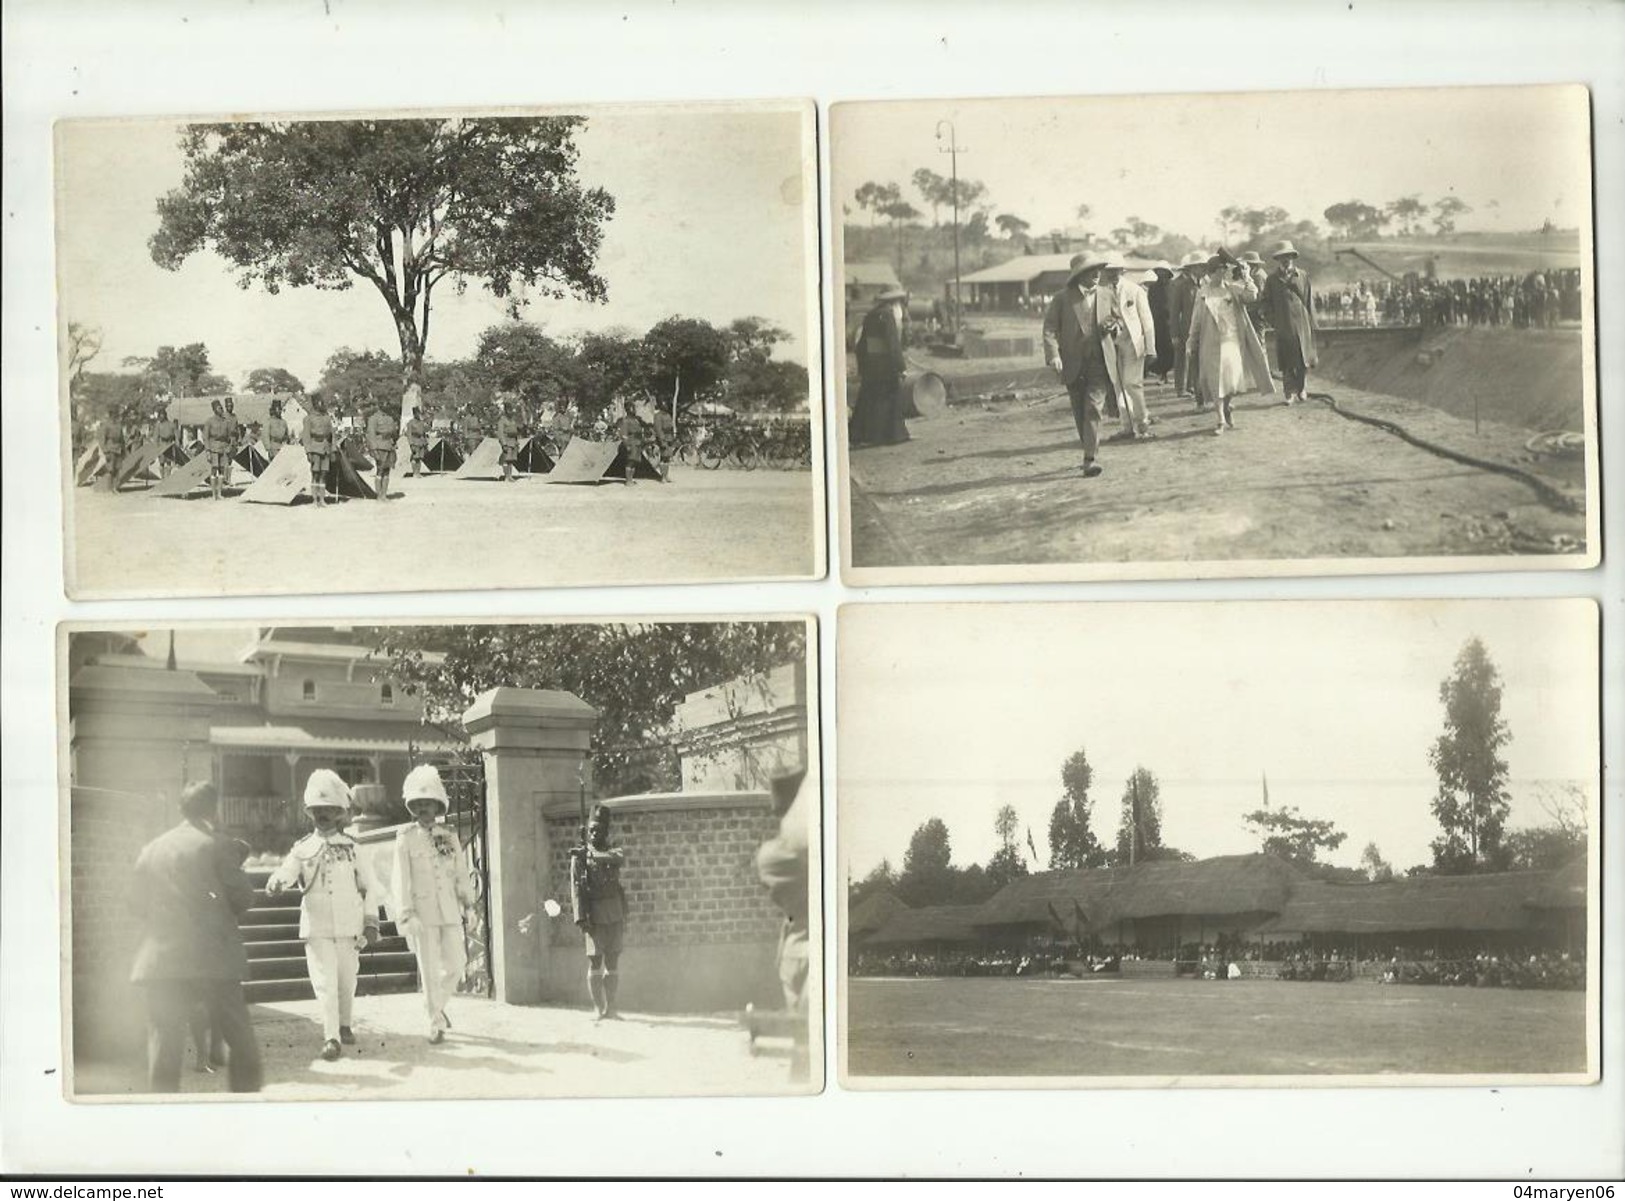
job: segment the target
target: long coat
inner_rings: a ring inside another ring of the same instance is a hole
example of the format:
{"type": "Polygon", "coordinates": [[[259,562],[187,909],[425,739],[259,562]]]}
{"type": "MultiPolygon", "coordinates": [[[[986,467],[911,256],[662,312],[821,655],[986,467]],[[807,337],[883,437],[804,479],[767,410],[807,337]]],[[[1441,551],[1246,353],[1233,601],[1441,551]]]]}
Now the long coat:
{"type": "MultiPolygon", "coordinates": [[[[1069,285],[1052,299],[1042,323],[1046,362],[1052,365],[1059,363],[1062,383],[1069,384],[1077,378],[1083,367],[1091,325],[1091,314],[1085,306],[1095,306],[1099,300],[1105,300],[1102,307],[1113,308],[1121,316],[1120,305],[1112,306],[1110,292],[1104,293],[1097,289],[1082,292],[1077,288],[1069,285]]],[[[1100,335],[1105,366],[1114,392],[1120,395],[1118,357],[1114,348],[1106,345],[1107,339],[1100,335]]]]}
{"type": "MultiPolygon", "coordinates": [[[[1188,354],[1193,364],[1188,370],[1199,395],[1217,398],[1222,394],[1220,371],[1219,343],[1221,336],[1218,324],[1208,307],[1205,284],[1197,294],[1188,331],[1188,354]]],[[[1246,312],[1246,304],[1257,298],[1257,290],[1250,280],[1226,280],[1223,286],[1227,295],[1222,302],[1233,307],[1246,385],[1240,390],[1270,394],[1275,391],[1262,343],[1246,312]]]]}
{"type": "Polygon", "coordinates": [[[1264,287],[1263,305],[1278,340],[1295,340],[1300,349],[1305,367],[1317,367],[1318,358],[1315,341],[1312,295],[1309,275],[1295,268],[1290,277],[1275,271],[1267,277],[1264,287]]]}
{"type": "Polygon", "coordinates": [[[890,444],[909,440],[909,434],[903,417],[901,388],[906,367],[900,330],[891,305],[879,304],[865,316],[855,348],[860,381],[858,395],[849,426],[849,441],[853,444],[890,444]]]}
{"type": "Polygon", "coordinates": [[[1173,335],[1176,339],[1186,337],[1190,324],[1198,283],[1182,270],[1168,285],[1169,304],[1173,335]]]}
{"type": "Polygon", "coordinates": [[[183,980],[241,981],[246,977],[247,963],[237,919],[253,905],[253,889],[230,847],[216,835],[189,822],[183,822],[147,844],[138,856],[130,905],[134,914],[143,920],[144,929],[131,972],[132,981],[139,984],[183,980]]]}

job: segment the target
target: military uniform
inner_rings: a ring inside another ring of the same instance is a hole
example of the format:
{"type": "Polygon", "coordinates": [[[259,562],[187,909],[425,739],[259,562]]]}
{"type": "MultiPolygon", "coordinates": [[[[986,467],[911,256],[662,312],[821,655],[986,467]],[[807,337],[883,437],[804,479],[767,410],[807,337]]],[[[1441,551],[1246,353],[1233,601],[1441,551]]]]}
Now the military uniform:
{"type": "Polygon", "coordinates": [[[644,444],[644,427],[642,421],[634,414],[625,414],[620,418],[616,427],[622,450],[625,455],[625,465],[624,474],[626,482],[631,483],[635,477],[638,460],[642,457],[644,444]]]}
{"type": "Polygon", "coordinates": [[[267,456],[274,460],[278,453],[290,440],[290,430],[285,420],[280,416],[270,416],[264,428],[263,435],[267,456]]]}
{"type": "Polygon", "coordinates": [[[367,420],[365,429],[369,454],[374,461],[375,469],[380,473],[386,473],[393,469],[399,433],[398,420],[385,409],[380,408],[374,411],[367,420]]]}
{"type": "Polygon", "coordinates": [[[318,486],[325,486],[325,481],[332,464],[332,457],[334,446],[334,427],[332,417],[324,412],[314,412],[306,417],[302,434],[302,442],[308,458],[313,481],[318,486]]]}
{"type": "Polygon", "coordinates": [[[576,922],[584,932],[590,995],[599,1018],[617,1017],[618,961],[623,942],[626,913],[625,893],[620,877],[625,861],[625,851],[608,844],[608,809],[601,805],[595,812],[587,846],[572,848],[572,887],[576,922]]]}
{"type": "Polygon", "coordinates": [[[500,445],[500,463],[505,466],[511,466],[515,462],[519,446],[519,424],[510,416],[505,414],[496,422],[495,435],[500,445]]]}
{"type": "Polygon", "coordinates": [[[373,874],[354,840],[340,831],[325,835],[315,830],[297,842],[270,880],[280,889],[297,887],[302,893],[298,936],[304,941],[308,975],[321,1010],[324,1040],[337,1040],[350,1025],[359,966],[359,951],[364,939],[377,933],[380,891],[373,874]]]}
{"type": "Polygon", "coordinates": [[[121,419],[115,414],[109,414],[99,425],[97,431],[97,444],[106,463],[106,472],[103,487],[109,490],[116,490],[118,470],[126,449],[126,436],[121,419]]]}
{"type": "Polygon", "coordinates": [[[660,462],[662,478],[665,478],[676,449],[677,435],[675,420],[670,412],[664,409],[657,409],[654,421],[654,431],[660,462]]]}
{"type": "Polygon", "coordinates": [[[209,457],[209,464],[213,472],[224,474],[229,471],[231,455],[235,447],[236,423],[234,419],[221,414],[214,414],[209,417],[204,426],[205,450],[209,457]]]}
{"type": "Polygon", "coordinates": [[[414,413],[404,427],[412,459],[412,469],[415,474],[423,474],[422,461],[427,449],[430,426],[414,413]]]}
{"type": "Polygon", "coordinates": [[[430,1031],[449,1027],[444,1010],[464,971],[467,962],[462,915],[475,901],[457,833],[442,823],[426,828],[416,822],[400,829],[394,843],[391,890],[394,901],[396,919],[416,955],[430,1031]]]}
{"type": "Polygon", "coordinates": [[[483,429],[477,417],[470,413],[463,422],[463,434],[466,454],[471,454],[480,444],[483,440],[483,429]]]}

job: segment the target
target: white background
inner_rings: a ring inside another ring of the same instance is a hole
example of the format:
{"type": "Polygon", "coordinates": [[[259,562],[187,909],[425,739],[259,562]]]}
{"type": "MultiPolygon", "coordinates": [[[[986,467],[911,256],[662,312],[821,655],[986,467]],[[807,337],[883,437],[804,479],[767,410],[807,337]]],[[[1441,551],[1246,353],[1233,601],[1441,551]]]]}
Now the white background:
{"type": "MultiPolygon", "coordinates": [[[[1621,214],[1625,214],[1625,6],[1596,3],[1142,5],[949,3],[804,4],[578,3],[501,8],[487,3],[134,3],[28,0],[6,6],[4,188],[3,776],[1,1169],[101,1172],[641,1173],[966,1175],[1619,1177],[1625,1169],[1621,950],[1611,942],[1604,976],[1603,1083],[1597,1088],[848,1094],[832,1082],[820,1098],[771,1100],[72,1107],[61,1101],[53,633],[61,619],[325,619],[813,611],[822,617],[824,780],[835,780],[833,629],[836,606],[852,600],[1588,595],[1604,601],[1605,750],[1617,762],[1625,726],[1618,638],[1625,602],[1619,563],[1589,573],[850,590],[835,580],[806,584],[68,605],[62,593],[50,177],[50,122],[61,117],[751,97],[861,98],[1573,82],[1592,86],[1596,135],[1597,301],[1605,482],[1616,486],[1625,464],[1617,428],[1625,339],[1621,214]]],[[[1604,929],[1621,929],[1621,787],[1610,779],[1604,802],[1604,929]]],[[[1604,531],[1620,528],[1622,492],[1605,492],[1604,531]]],[[[1087,155],[1087,146],[1033,146],[1034,155],[1087,155]]],[[[826,840],[835,835],[834,797],[826,797],[826,840]]],[[[833,894],[836,857],[826,853],[826,894],[833,894]]]]}

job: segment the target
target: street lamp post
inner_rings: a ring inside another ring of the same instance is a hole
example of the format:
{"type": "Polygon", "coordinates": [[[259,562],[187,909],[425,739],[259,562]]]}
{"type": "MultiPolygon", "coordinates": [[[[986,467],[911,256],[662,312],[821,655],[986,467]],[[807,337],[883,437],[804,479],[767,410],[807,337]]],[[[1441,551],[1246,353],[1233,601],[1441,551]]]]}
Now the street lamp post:
{"type": "Polygon", "coordinates": [[[957,144],[956,130],[952,121],[944,119],[937,122],[935,134],[939,152],[950,154],[951,170],[951,193],[954,255],[954,302],[952,318],[952,325],[955,343],[959,341],[962,306],[959,225],[959,192],[957,180],[957,154],[965,149],[957,144]],[[948,143],[946,147],[941,145],[944,125],[948,131],[948,143]]]}

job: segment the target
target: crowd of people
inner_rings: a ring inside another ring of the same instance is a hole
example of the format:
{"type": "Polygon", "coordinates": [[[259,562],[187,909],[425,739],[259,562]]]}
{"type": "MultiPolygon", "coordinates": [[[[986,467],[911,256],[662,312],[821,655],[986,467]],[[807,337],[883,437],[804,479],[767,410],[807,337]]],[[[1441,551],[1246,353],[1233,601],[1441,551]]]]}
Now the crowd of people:
{"type": "Polygon", "coordinates": [[[1469,278],[1388,280],[1324,290],[1315,295],[1315,318],[1319,324],[1330,326],[1501,326],[1521,328],[1553,328],[1560,322],[1581,320],[1581,272],[1575,267],[1521,275],[1489,275],[1469,278]]]}

